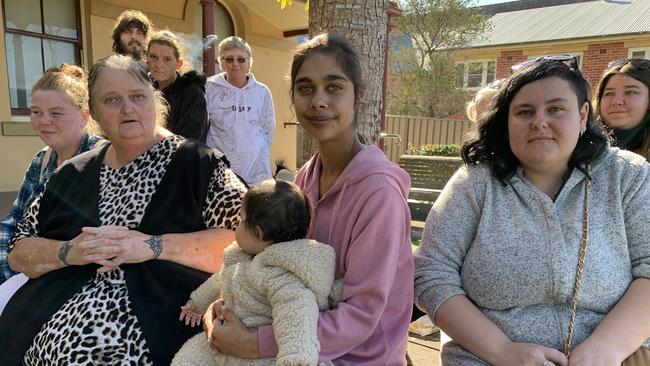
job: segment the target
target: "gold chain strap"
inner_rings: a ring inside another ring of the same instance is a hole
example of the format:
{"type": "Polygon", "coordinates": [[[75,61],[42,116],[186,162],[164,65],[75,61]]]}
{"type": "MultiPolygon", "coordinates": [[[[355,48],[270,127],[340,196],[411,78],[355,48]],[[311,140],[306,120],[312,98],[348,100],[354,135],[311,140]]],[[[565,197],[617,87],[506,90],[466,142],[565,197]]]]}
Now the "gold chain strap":
{"type": "Polygon", "coordinates": [[[584,207],[583,210],[582,237],[580,245],[575,282],[575,288],[572,303],[572,311],[570,316],[568,329],[564,347],[564,353],[568,358],[570,354],[573,337],[575,319],[577,308],[578,299],[582,276],[584,269],[585,258],[588,239],[589,225],[589,207],[588,205],[590,188],[589,171],[589,167],[587,167],[587,176],[585,180],[584,207]]]}

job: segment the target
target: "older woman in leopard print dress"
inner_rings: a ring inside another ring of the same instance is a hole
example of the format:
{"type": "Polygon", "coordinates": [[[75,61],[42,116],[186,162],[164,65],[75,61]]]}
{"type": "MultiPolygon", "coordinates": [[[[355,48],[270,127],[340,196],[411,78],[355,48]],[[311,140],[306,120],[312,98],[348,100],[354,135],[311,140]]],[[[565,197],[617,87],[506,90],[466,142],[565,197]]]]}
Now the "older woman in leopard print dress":
{"type": "Polygon", "coordinates": [[[184,139],[157,126],[164,118],[165,110],[153,89],[143,68],[129,57],[114,55],[99,61],[91,70],[89,79],[90,107],[93,118],[98,121],[110,143],[68,161],[49,181],[44,193],[29,208],[10,244],[9,263],[14,268],[31,278],[13,297],[0,318],[0,364],[55,365],[168,365],[175,351],[197,331],[177,321],[178,311],[193,290],[219,268],[223,249],[235,238],[232,231],[238,223],[238,215],[245,186],[228,167],[227,162],[219,152],[194,141],[184,139]]]}

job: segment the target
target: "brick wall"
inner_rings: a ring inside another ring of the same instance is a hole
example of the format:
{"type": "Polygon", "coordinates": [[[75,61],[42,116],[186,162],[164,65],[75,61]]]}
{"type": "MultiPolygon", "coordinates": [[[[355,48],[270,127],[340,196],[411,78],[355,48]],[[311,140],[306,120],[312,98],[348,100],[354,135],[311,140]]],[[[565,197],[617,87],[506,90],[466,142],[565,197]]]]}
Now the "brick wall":
{"type": "Polygon", "coordinates": [[[510,73],[510,68],[511,66],[527,60],[527,56],[523,55],[523,50],[517,50],[515,51],[505,51],[501,52],[501,56],[497,59],[496,70],[496,79],[507,77],[510,73]]]}
{"type": "Polygon", "coordinates": [[[589,83],[592,87],[592,89],[596,87],[600,77],[606,68],[608,63],[613,60],[618,60],[628,58],[628,49],[624,47],[623,42],[616,42],[618,43],[596,44],[590,44],[587,49],[583,54],[581,71],[589,83]]]}
{"type": "MultiPolygon", "coordinates": [[[[590,44],[587,50],[582,53],[581,70],[583,74],[591,86],[595,87],[600,77],[610,61],[624,59],[628,57],[628,49],[624,47],[623,42],[616,42],[612,43],[608,43],[590,44]]],[[[510,71],[511,66],[526,60],[528,57],[524,55],[522,50],[514,51],[503,51],[497,61],[497,78],[503,78],[508,76],[510,71]]]]}

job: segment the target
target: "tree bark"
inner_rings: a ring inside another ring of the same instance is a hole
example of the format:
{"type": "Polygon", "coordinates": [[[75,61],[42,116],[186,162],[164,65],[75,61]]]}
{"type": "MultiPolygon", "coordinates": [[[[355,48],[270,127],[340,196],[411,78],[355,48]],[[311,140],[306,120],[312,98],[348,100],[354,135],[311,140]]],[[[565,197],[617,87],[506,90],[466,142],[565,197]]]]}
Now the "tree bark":
{"type": "MultiPolygon", "coordinates": [[[[337,34],[344,37],[354,45],[359,54],[365,87],[365,93],[362,98],[357,114],[357,130],[364,138],[367,144],[375,144],[379,138],[381,117],[383,72],[386,42],[386,30],[388,19],[388,6],[389,0],[311,0],[309,10],[309,37],[323,33],[337,34]]],[[[299,164],[304,164],[318,149],[318,143],[300,128],[302,144],[302,155],[299,164]]]]}

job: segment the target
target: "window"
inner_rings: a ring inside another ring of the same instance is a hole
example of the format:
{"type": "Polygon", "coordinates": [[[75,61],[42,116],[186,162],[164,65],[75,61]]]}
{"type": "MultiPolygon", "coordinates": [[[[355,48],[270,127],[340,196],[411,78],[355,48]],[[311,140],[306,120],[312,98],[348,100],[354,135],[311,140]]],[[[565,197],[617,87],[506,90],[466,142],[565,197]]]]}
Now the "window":
{"type": "Polygon", "coordinates": [[[629,48],[628,58],[635,59],[650,59],[650,48],[631,48],[630,50],[629,48]]]}
{"type": "Polygon", "coordinates": [[[457,62],[454,66],[456,77],[456,84],[458,87],[462,87],[470,89],[477,89],[485,86],[495,80],[496,70],[496,60],[474,60],[472,61],[457,62]]]}
{"type": "Polygon", "coordinates": [[[80,64],[81,37],[79,29],[78,0],[4,0],[2,4],[5,17],[4,27],[10,102],[11,110],[13,115],[29,114],[29,107],[31,103],[31,85],[49,68],[63,63],[80,64]]]}

